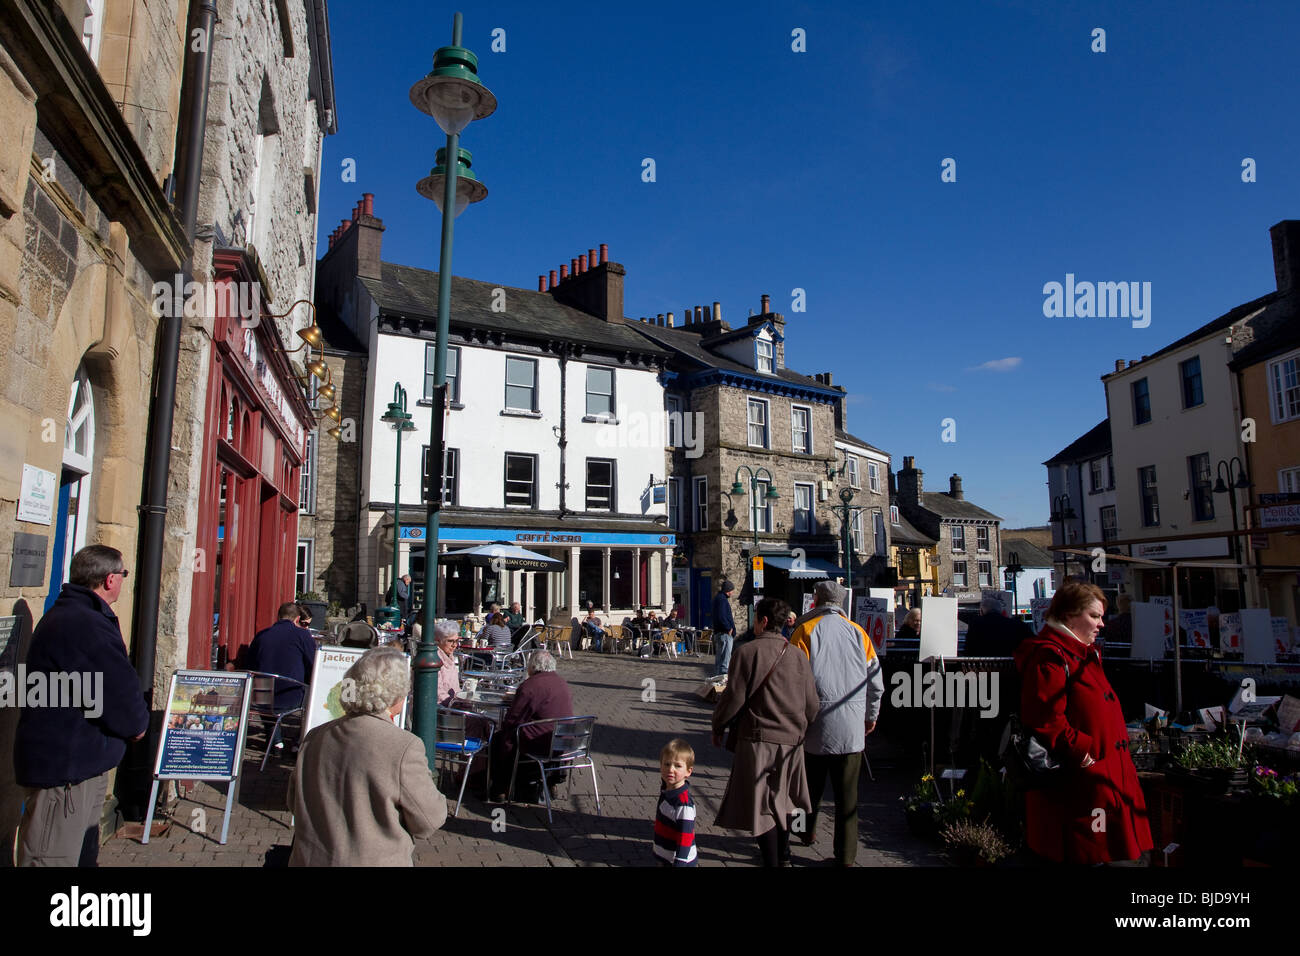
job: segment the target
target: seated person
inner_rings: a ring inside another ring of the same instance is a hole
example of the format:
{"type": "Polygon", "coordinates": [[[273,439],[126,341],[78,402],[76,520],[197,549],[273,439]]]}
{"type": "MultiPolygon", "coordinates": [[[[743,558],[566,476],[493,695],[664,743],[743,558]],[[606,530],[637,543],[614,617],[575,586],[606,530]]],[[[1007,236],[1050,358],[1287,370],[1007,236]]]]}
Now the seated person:
{"type": "Polygon", "coordinates": [[[479,637],[487,640],[490,646],[497,650],[503,650],[508,651],[513,649],[513,642],[511,632],[506,623],[506,615],[497,611],[492,617],[488,625],[479,633],[479,637]]]}
{"type": "MultiPolygon", "coordinates": [[[[302,610],[294,603],[286,602],[279,607],[277,623],[257,633],[247,652],[244,665],[249,670],[270,673],[308,684],[313,670],[317,646],[309,631],[298,625],[302,610]]],[[[286,682],[277,681],[273,705],[278,713],[301,707],[305,691],[286,682]]],[[[278,749],[283,747],[282,741],[275,739],[271,744],[278,749]]]]}
{"type": "MultiPolygon", "coordinates": [[[[514,766],[517,728],[530,721],[574,716],[572,696],[568,684],[556,672],[556,659],[547,651],[538,651],[530,657],[528,667],[529,676],[519,687],[515,698],[494,738],[495,752],[492,757],[493,799],[499,802],[504,800],[514,766]]],[[[523,754],[544,755],[550,751],[551,735],[546,727],[533,727],[522,732],[519,774],[516,782],[519,794],[533,796],[528,791],[540,785],[535,762],[523,758],[523,754]]]]}
{"type": "Polygon", "coordinates": [[[519,602],[515,601],[510,606],[509,612],[506,616],[506,625],[513,631],[517,630],[522,627],[527,623],[524,616],[521,611],[521,606],[519,602]]]}
{"type": "Polygon", "coordinates": [[[919,640],[921,628],[921,609],[912,607],[906,614],[896,636],[897,640],[919,640]]]}
{"type": "MultiPolygon", "coordinates": [[[[455,652],[459,642],[459,625],[452,620],[440,619],[434,625],[434,641],[437,647],[439,659],[442,665],[438,673],[438,704],[448,707],[460,692],[459,668],[455,652]]],[[[417,640],[420,625],[416,623],[417,640]]]]}
{"type": "Polygon", "coordinates": [[[582,629],[591,637],[593,649],[597,652],[601,652],[602,641],[605,634],[600,618],[596,614],[593,603],[588,602],[587,609],[587,616],[582,622],[582,629]]]}

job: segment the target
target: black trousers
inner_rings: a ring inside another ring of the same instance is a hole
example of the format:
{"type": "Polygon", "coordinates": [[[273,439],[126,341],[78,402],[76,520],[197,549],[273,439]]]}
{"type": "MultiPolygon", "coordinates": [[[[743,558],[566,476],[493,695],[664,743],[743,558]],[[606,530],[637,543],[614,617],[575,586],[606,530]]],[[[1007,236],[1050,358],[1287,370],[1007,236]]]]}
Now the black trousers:
{"type": "Polygon", "coordinates": [[[766,867],[775,867],[789,864],[790,859],[789,838],[789,831],[780,825],[779,824],[756,838],[762,864],[766,867]]]}
{"type": "Polygon", "coordinates": [[[805,753],[805,764],[813,810],[807,822],[810,833],[815,831],[818,809],[828,775],[830,779],[835,809],[834,844],[834,858],[837,865],[852,866],[855,862],[858,843],[858,785],[862,762],[862,753],[825,755],[805,753]]]}

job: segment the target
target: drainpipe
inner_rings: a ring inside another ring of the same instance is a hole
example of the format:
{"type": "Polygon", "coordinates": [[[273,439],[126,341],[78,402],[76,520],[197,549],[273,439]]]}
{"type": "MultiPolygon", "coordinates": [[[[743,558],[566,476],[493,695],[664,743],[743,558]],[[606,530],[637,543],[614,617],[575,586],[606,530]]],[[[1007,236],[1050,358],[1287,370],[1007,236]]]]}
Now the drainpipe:
{"type": "Polygon", "coordinates": [[[566,343],[561,343],[559,350],[559,359],[561,386],[561,419],[559,428],[558,445],[560,451],[559,496],[559,517],[562,521],[566,515],[567,511],[566,503],[567,499],[566,463],[567,445],[567,363],[570,346],[566,343]]]}
{"type": "MultiPolygon", "coordinates": [[[[133,649],[141,688],[152,708],[168,483],[183,315],[164,317],[160,340],[149,442],[150,454],[145,501],[140,509],[144,524],[137,564],[139,575],[133,649]]],[[[180,214],[191,257],[185,268],[185,282],[193,276],[193,253],[203,154],[211,60],[210,50],[217,13],[215,0],[192,0],[187,38],[198,28],[208,39],[198,51],[187,43],[189,63],[186,80],[192,92],[181,145],[186,151],[182,173],[180,214]]]]}

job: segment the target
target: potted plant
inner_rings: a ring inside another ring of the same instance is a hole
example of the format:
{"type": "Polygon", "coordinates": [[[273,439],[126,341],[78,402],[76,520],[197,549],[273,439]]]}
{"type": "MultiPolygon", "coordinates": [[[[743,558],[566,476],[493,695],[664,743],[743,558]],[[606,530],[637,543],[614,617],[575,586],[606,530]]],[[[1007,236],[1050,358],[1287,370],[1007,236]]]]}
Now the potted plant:
{"type": "Polygon", "coordinates": [[[958,866],[990,866],[1009,856],[1012,852],[1012,847],[992,824],[986,822],[978,823],[965,819],[947,824],[942,831],[942,838],[952,859],[958,866]]]}
{"type": "Polygon", "coordinates": [[[327,610],[329,606],[327,601],[318,593],[314,591],[301,592],[297,595],[296,602],[305,609],[309,610],[312,616],[311,626],[318,630],[325,628],[327,610]]]}
{"type": "Polygon", "coordinates": [[[939,815],[941,803],[933,776],[926,773],[914,787],[912,794],[899,798],[903,802],[905,815],[909,828],[914,835],[924,839],[933,839],[938,833],[941,821],[939,815]]]}
{"type": "Polygon", "coordinates": [[[1242,746],[1224,735],[1206,741],[1188,744],[1175,754],[1172,759],[1171,771],[1200,782],[1207,789],[1225,792],[1234,789],[1244,788],[1248,781],[1248,754],[1242,746]]]}

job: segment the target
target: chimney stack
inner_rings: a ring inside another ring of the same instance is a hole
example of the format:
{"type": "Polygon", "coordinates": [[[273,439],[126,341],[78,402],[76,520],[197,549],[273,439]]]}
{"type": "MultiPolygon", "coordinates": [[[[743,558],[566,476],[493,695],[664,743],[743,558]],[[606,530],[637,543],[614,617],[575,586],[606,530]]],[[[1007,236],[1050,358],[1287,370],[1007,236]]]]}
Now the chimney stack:
{"type": "Polygon", "coordinates": [[[1126,368],[1124,359],[1119,359],[1115,361],[1115,366],[1114,371],[1117,372],[1122,371],[1126,368]]]}
{"type": "Polygon", "coordinates": [[[1300,290],[1300,220],[1283,220],[1270,228],[1277,288],[1279,293],[1295,293],[1300,290]]]}
{"type": "Polygon", "coordinates": [[[761,294],[761,314],[767,315],[770,311],[770,296],[767,294],[761,294]]]}
{"type": "Polygon", "coordinates": [[[670,311],[667,314],[667,327],[674,327],[674,313],[670,311]]]}
{"type": "Polygon", "coordinates": [[[904,456],[904,468],[897,474],[899,502],[919,508],[923,487],[923,472],[914,467],[914,456],[904,456]]]}
{"type": "Polygon", "coordinates": [[[955,500],[964,500],[961,477],[954,473],[950,478],[950,487],[949,496],[955,500]]]}
{"type": "Polygon", "coordinates": [[[625,270],[620,264],[608,261],[608,244],[599,244],[600,258],[598,263],[596,249],[592,248],[582,255],[572,258],[568,267],[561,265],[559,285],[552,280],[551,289],[557,301],[610,323],[623,322],[623,285],[625,270]]]}

